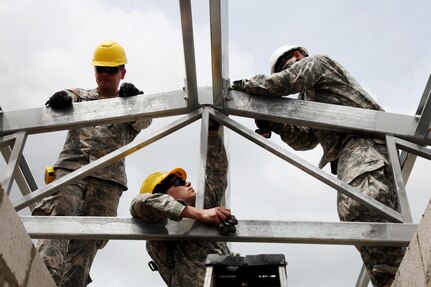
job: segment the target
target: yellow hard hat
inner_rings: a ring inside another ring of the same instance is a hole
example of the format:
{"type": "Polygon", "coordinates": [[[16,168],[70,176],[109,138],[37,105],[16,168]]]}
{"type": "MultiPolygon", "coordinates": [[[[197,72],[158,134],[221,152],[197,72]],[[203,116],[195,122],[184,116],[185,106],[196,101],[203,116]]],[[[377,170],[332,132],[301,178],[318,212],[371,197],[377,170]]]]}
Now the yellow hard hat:
{"type": "Polygon", "coordinates": [[[116,67],[122,65],[127,64],[127,60],[125,52],[121,45],[114,41],[109,40],[101,43],[97,46],[94,52],[92,62],[93,66],[116,67]]]}
{"type": "Polygon", "coordinates": [[[154,190],[157,185],[161,183],[164,179],[171,175],[174,175],[183,179],[184,180],[186,180],[187,176],[187,175],[186,171],[181,168],[175,168],[169,172],[165,171],[161,171],[150,174],[144,181],[141,186],[140,190],[140,194],[147,193],[153,193],[154,190]]]}

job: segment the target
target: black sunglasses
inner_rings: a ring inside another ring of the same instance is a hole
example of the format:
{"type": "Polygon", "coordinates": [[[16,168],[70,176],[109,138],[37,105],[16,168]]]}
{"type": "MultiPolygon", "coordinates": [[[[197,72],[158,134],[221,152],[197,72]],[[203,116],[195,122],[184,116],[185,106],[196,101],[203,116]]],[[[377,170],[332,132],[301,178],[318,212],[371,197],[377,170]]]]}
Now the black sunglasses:
{"type": "Polygon", "coordinates": [[[171,182],[171,186],[175,186],[176,187],[180,186],[184,186],[186,185],[186,181],[181,178],[177,178],[175,179],[171,182]]]}
{"type": "Polygon", "coordinates": [[[97,73],[106,73],[112,75],[117,74],[120,70],[120,68],[118,67],[110,67],[96,66],[95,68],[97,73]]]}
{"type": "Polygon", "coordinates": [[[170,177],[167,178],[160,183],[156,185],[153,191],[153,194],[158,193],[166,193],[169,188],[173,186],[176,187],[180,186],[184,186],[186,185],[186,181],[181,178],[177,177],[175,177],[171,182],[169,179],[170,177]]]}

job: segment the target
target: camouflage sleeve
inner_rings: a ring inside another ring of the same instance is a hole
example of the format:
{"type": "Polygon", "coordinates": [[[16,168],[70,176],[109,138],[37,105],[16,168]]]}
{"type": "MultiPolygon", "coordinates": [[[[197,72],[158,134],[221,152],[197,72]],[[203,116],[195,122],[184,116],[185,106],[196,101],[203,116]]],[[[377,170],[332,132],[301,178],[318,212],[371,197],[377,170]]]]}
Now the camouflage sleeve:
{"type": "Polygon", "coordinates": [[[272,74],[271,76],[262,75],[258,75],[249,79],[245,79],[233,85],[233,89],[242,91],[251,94],[266,96],[283,96],[297,93],[314,88],[326,71],[326,66],[322,60],[321,56],[314,56],[312,57],[307,57],[293,64],[288,68],[281,72],[272,74]]]}
{"type": "Polygon", "coordinates": [[[280,135],[281,140],[296,150],[309,150],[315,148],[319,143],[319,142],[312,129],[306,127],[280,123],[276,123],[272,131],[280,135]]]}
{"type": "Polygon", "coordinates": [[[170,196],[165,194],[152,194],[148,193],[146,194],[141,194],[137,196],[132,200],[130,208],[130,212],[133,217],[141,219],[145,222],[149,223],[153,223],[159,221],[159,220],[168,218],[172,220],[177,221],[181,220],[181,214],[185,206],[181,203],[170,196]]]}
{"type": "Polygon", "coordinates": [[[81,100],[81,96],[79,92],[75,89],[68,89],[64,90],[68,95],[72,97],[72,102],[80,102],[81,100]]]}
{"type": "MultiPolygon", "coordinates": [[[[72,96],[73,102],[76,102],[92,100],[98,100],[99,98],[98,94],[97,89],[90,90],[80,89],[67,89],[69,90],[65,90],[68,94],[68,95],[72,96]]],[[[148,127],[152,123],[152,119],[144,119],[142,120],[138,120],[130,123],[131,127],[136,131],[138,132],[142,129],[144,129],[148,127]]]]}
{"type": "Polygon", "coordinates": [[[99,99],[97,89],[88,90],[80,88],[76,88],[72,89],[68,89],[64,90],[67,94],[71,96],[73,100],[73,102],[77,102],[95,100],[99,99]]]}
{"type": "Polygon", "coordinates": [[[221,200],[223,196],[227,186],[227,182],[228,162],[225,147],[223,141],[223,139],[218,132],[210,133],[208,144],[208,148],[206,169],[207,175],[205,183],[205,198],[204,207],[205,209],[220,206],[221,200]]]}
{"type": "Polygon", "coordinates": [[[130,123],[131,127],[135,130],[139,132],[142,129],[144,129],[148,127],[152,123],[152,119],[145,119],[141,120],[138,120],[134,122],[130,123]]]}

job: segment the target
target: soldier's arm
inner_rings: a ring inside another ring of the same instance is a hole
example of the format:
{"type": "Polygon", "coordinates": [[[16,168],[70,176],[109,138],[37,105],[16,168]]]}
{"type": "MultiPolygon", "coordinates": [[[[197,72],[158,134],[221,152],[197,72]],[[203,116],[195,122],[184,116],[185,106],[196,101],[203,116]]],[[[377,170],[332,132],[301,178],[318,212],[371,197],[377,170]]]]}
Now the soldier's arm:
{"type": "Polygon", "coordinates": [[[257,75],[249,79],[245,79],[232,82],[232,89],[241,91],[256,95],[267,96],[275,96],[280,97],[298,93],[315,88],[320,83],[324,80],[324,75],[327,70],[327,66],[323,60],[322,56],[314,56],[305,58],[293,64],[288,68],[278,73],[274,73],[270,76],[262,75],[257,75]]]}
{"type": "Polygon", "coordinates": [[[133,199],[131,203],[130,210],[131,215],[136,218],[139,218],[146,222],[151,223],[157,222],[159,220],[168,218],[172,220],[177,221],[181,220],[181,214],[185,207],[184,204],[176,200],[172,197],[166,194],[152,194],[148,193],[146,194],[140,194],[133,199]]]}
{"type": "Polygon", "coordinates": [[[152,119],[144,119],[142,120],[138,120],[134,122],[131,122],[130,124],[134,130],[136,130],[138,132],[142,129],[144,129],[148,127],[152,123],[152,119]]]}
{"type": "Polygon", "coordinates": [[[181,214],[182,218],[189,218],[197,220],[206,223],[220,224],[219,223],[227,220],[231,215],[230,209],[222,207],[216,207],[208,209],[201,209],[191,206],[186,206],[183,210],[181,214]]]}
{"type": "Polygon", "coordinates": [[[207,159],[206,169],[207,175],[205,183],[205,201],[204,208],[210,208],[220,206],[222,198],[227,186],[227,182],[228,162],[225,148],[222,137],[220,135],[220,127],[211,120],[212,124],[216,124],[216,128],[210,130],[209,135],[207,159]]]}
{"type": "Polygon", "coordinates": [[[289,145],[291,147],[296,150],[309,150],[315,148],[319,143],[319,142],[314,133],[313,130],[307,127],[299,126],[292,125],[284,123],[275,123],[272,129],[273,133],[279,134],[282,141],[289,145]]]}

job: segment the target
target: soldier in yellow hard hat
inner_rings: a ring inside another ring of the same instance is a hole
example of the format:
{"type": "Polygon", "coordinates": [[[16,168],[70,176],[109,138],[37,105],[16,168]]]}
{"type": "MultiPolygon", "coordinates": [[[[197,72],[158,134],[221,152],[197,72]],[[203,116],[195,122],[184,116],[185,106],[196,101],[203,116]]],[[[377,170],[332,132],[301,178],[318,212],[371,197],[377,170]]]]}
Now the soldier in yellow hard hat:
{"type": "MultiPolygon", "coordinates": [[[[85,178],[75,181],[58,192],[46,197],[39,202],[33,211],[33,215],[48,216],[116,216],[118,204],[123,191],[127,189],[127,183],[124,158],[105,167],[95,171],[85,178]]],[[[54,177],[57,179],[85,165],[93,162],[103,156],[131,142],[142,129],[150,125],[152,119],[144,119],[132,122],[70,129],[62,150],[54,165],[54,177]]],[[[114,41],[105,41],[96,46],[92,61],[94,68],[97,87],[91,90],[81,89],[67,89],[54,93],[46,103],[47,107],[60,111],[69,107],[75,102],[80,102],[105,99],[117,97],[130,97],[143,93],[132,84],[124,83],[119,87],[126,74],[125,64],[127,64],[126,53],[120,44],[114,41]]],[[[37,243],[37,248],[55,281],[58,286],[86,286],[89,280],[89,273],[91,265],[98,249],[102,248],[108,242],[101,240],[76,240],[42,239],[37,243]]]]}
{"type": "MultiPolygon", "coordinates": [[[[218,123],[211,122],[210,127],[207,162],[207,174],[205,186],[205,199],[204,209],[195,208],[196,193],[190,182],[187,181],[187,173],[181,168],[176,168],[170,171],[161,171],[150,174],[144,181],[140,190],[140,194],[133,199],[130,210],[133,217],[139,218],[148,223],[153,223],[165,219],[178,221],[184,218],[191,218],[206,223],[211,223],[221,227],[221,232],[226,227],[226,233],[235,231],[236,218],[231,215],[230,209],[220,206],[221,200],[227,185],[227,175],[228,163],[223,143],[218,130],[218,123]]],[[[158,270],[168,286],[203,286],[205,273],[205,261],[207,254],[216,254],[227,255],[231,254],[225,242],[168,241],[147,241],[147,250],[153,261],[149,263],[153,270],[158,270]]]]}

